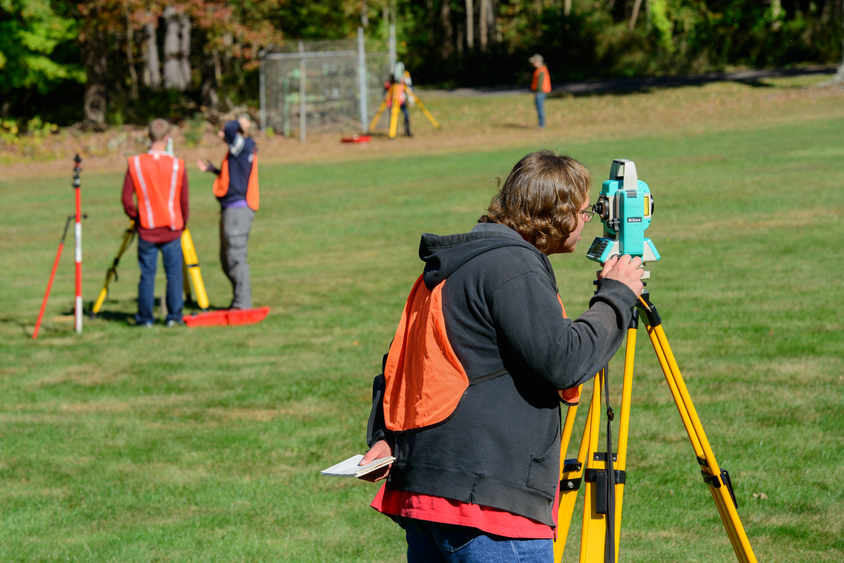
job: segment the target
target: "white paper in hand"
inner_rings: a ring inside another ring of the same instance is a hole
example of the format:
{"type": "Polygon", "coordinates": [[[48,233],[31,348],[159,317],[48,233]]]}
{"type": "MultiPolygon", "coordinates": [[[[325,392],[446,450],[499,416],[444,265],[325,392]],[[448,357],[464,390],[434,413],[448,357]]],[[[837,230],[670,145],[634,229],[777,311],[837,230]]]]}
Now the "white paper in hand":
{"type": "Polygon", "coordinates": [[[359,454],[352,457],[322,471],[320,475],[334,477],[354,477],[358,478],[382,467],[394,461],[395,457],[391,456],[377,459],[363,466],[358,465],[363,456],[359,454]]]}

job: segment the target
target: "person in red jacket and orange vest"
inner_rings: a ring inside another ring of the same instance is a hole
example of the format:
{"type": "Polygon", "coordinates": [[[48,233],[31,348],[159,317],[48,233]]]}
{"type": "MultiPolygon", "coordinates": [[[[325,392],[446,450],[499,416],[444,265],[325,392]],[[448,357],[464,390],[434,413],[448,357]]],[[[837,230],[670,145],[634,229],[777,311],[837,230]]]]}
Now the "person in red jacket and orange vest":
{"type": "Polygon", "coordinates": [[[184,161],[170,155],[165,151],[169,137],[170,125],[165,119],[154,119],[149,126],[150,149],[147,153],[129,158],[122,195],[122,200],[125,212],[134,222],[139,235],[138,248],[138,258],[141,274],[139,283],[137,325],[143,327],[151,327],[153,323],[154,285],[158,252],[161,251],[167,280],[166,303],[168,312],[165,322],[167,326],[182,325],[183,291],[181,235],[187,223],[189,211],[188,198],[188,178],[184,161]],[[137,198],[137,207],[133,197],[137,198]]]}
{"type": "Polygon", "coordinates": [[[213,192],[221,206],[220,231],[220,256],[222,268],[233,287],[233,299],[229,308],[234,309],[247,309],[252,307],[250,272],[247,260],[247,245],[255,213],[259,206],[259,192],[257,158],[257,149],[253,139],[243,136],[251,124],[247,118],[227,122],[218,134],[228,146],[228,151],[218,171],[209,161],[197,160],[199,170],[211,172],[217,175],[213,185],[213,192]]]}
{"type": "Polygon", "coordinates": [[[535,103],[538,115],[539,127],[544,129],[545,125],[545,118],[544,103],[547,95],[551,90],[551,86],[550,75],[547,68],[544,64],[544,59],[540,54],[535,54],[528,60],[535,68],[532,80],[531,89],[535,94],[535,103]]]}

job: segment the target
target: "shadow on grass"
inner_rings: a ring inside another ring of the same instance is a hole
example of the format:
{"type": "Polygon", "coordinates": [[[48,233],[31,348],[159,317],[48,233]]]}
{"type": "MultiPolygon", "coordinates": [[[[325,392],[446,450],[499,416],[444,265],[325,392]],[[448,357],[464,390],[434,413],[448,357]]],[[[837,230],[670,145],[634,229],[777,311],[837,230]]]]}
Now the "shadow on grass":
{"type": "MultiPolygon", "coordinates": [[[[204,312],[201,308],[198,303],[191,301],[185,301],[183,310],[183,314],[196,314],[204,312]]],[[[209,306],[206,311],[209,312],[214,311],[227,310],[231,308],[227,306],[218,306],[209,304],[209,306]]]]}
{"type": "MultiPolygon", "coordinates": [[[[553,92],[547,95],[547,99],[589,98],[596,97],[624,97],[633,94],[653,94],[660,90],[668,89],[672,87],[656,86],[658,87],[620,89],[616,90],[602,90],[582,92],[553,92]]],[[[775,88],[777,86],[757,80],[735,80],[731,82],[755,88],[775,88]]],[[[700,88],[707,84],[701,83],[674,87],[693,88],[700,88]]]]}
{"type": "MultiPolygon", "coordinates": [[[[136,299],[127,299],[125,300],[106,300],[99,312],[95,316],[91,311],[93,304],[91,302],[84,312],[89,318],[103,320],[110,322],[121,323],[133,327],[137,325],[134,312],[126,312],[126,309],[136,309],[136,299]],[[118,311],[108,310],[110,305],[118,311]]],[[[202,308],[195,301],[189,300],[185,300],[183,306],[183,315],[197,314],[203,312],[202,308]]],[[[154,317],[157,313],[163,318],[164,315],[160,315],[161,311],[161,297],[155,297],[153,307],[154,317]]],[[[224,307],[209,305],[206,311],[215,311],[228,309],[230,307],[224,307]]],[[[62,314],[73,315],[73,310],[62,314]]]]}
{"type": "Polygon", "coordinates": [[[132,326],[136,325],[134,313],[116,312],[101,309],[100,312],[95,315],[89,310],[85,311],[88,314],[89,318],[103,320],[111,322],[121,322],[128,326],[132,326]]]}
{"type": "Polygon", "coordinates": [[[766,83],[759,80],[751,79],[749,80],[737,80],[734,82],[738,83],[755,88],[776,88],[773,84],[766,83]]]}
{"type": "Polygon", "coordinates": [[[11,326],[17,326],[27,337],[31,338],[34,330],[34,324],[35,318],[31,321],[23,321],[19,318],[7,317],[0,317],[0,324],[3,324],[11,326]],[[31,328],[27,328],[29,325],[31,328]]]}
{"type": "Polygon", "coordinates": [[[538,129],[538,125],[533,125],[521,124],[508,122],[506,123],[500,123],[495,125],[496,127],[512,129],[518,129],[525,130],[538,129]]]}
{"type": "MultiPolygon", "coordinates": [[[[408,138],[404,131],[404,127],[403,116],[400,121],[396,132],[396,136],[392,138],[389,135],[389,126],[383,128],[379,128],[378,130],[365,133],[366,136],[370,136],[374,140],[379,140],[394,141],[399,138],[408,138]]],[[[346,143],[351,145],[352,143],[346,143]]]]}
{"type": "Polygon", "coordinates": [[[764,79],[792,77],[809,75],[828,74],[833,71],[832,67],[819,67],[810,69],[790,69],[770,71],[745,71],[733,73],[712,73],[695,76],[665,76],[622,78],[566,83],[554,86],[553,91],[548,95],[548,99],[575,97],[610,96],[621,96],[637,93],[649,94],[659,90],[675,88],[699,87],[718,82],[731,82],[755,88],[776,88],[764,79]]]}

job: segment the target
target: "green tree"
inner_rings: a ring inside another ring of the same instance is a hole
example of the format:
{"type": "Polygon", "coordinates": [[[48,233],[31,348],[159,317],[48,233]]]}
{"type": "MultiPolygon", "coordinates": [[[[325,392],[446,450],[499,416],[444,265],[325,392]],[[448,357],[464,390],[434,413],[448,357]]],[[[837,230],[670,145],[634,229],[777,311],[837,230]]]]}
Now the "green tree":
{"type": "Polygon", "coordinates": [[[49,0],[0,0],[0,96],[3,100],[3,112],[8,112],[10,105],[33,90],[44,95],[65,80],[84,81],[85,76],[80,64],[58,62],[53,56],[60,44],[71,42],[76,36],[77,26],[73,20],[59,15],[49,0]]]}

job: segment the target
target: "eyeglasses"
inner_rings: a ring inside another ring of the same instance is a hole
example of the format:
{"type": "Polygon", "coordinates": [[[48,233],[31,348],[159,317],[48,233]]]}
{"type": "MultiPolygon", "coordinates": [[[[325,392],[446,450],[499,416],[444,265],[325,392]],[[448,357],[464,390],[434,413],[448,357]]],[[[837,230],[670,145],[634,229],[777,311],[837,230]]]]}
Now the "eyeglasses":
{"type": "Polygon", "coordinates": [[[580,210],[579,212],[584,221],[584,223],[589,223],[592,219],[592,218],[595,213],[595,211],[590,206],[589,208],[580,210]]]}

